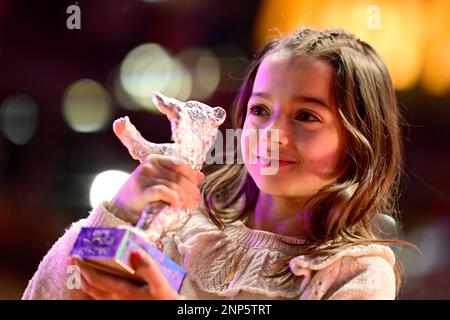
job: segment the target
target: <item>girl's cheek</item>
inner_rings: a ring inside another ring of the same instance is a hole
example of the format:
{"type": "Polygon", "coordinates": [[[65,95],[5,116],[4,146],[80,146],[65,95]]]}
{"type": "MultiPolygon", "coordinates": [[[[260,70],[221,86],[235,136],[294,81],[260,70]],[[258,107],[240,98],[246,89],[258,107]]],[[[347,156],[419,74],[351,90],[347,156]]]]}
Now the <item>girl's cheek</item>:
{"type": "Polygon", "coordinates": [[[257,134],[256,136],[257,131],[256,129],[250,128],[246,128],[244,127],[241,138],[241,147],[243,159],[245,164],[255,164],[256,162],[256,155],[258,142],[257,134]]]}
{"type": "Polygon", "coordinates": [[[309,154],[307,161],[308,168],[313,171],[319,176],[324,179],[328,179],[334,175],[336,166],[338,161],[339,153],[339,148],[334,145],[327,145],[326,143],[322,143],[322,146],[319,148],[308,148],[309,154]]]}

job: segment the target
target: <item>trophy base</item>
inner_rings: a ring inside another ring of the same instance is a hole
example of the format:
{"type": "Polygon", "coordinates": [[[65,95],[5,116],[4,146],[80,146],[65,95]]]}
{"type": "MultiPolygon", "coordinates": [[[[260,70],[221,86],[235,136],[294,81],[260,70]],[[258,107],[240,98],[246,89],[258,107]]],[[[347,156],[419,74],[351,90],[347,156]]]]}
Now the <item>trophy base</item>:
{"type": "Polygon", "coordinates": [[[97,269],[119,276],[125,277],[137,283],[142,284],[147,282],[137,274],[130,264],[130,253],[135,250],[140,249],[146,252],[156,263],[162,273],[174,289],[178,292],[180,288],[185,275],[186,271],[145,239],[143,232],[134,228],[125,226],[116,228],[104,227],[86,227],[82,228],[72,249],[70,255],[75,258],[80,258],[87,264],[97,269]]]}

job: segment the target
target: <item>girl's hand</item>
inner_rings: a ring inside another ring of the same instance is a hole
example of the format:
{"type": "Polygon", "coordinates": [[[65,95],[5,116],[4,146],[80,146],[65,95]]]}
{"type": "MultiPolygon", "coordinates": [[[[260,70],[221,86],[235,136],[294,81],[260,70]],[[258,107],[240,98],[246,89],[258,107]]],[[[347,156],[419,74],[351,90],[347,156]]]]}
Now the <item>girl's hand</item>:
{"type": "Polygon", "coordinates": [[[167,156],[155,155],[151,155],[146,161],[138,166],[112,200],[109,210],[118,217],[133,224],[137,223],[143,210],[152,202],[163,201],[174,207],[196,208],[200,200],[200,191],[198,186],[204,178],[203,173],[194,171],[188,164],[178,164],[171,158],[167,156]]]}
{"type": "Polygon", "coordinates": [[[91,297],[98,300],[174,300],[181,297],[171,286],[167,280],[163,275],[154,261],[146,254],[135,250],[130,254],[130,262],[132,267],[140,276],[146,280],[147,285],[139,285],[127,279],[104,272],[89,266],[79,259],[69,258],[67,263],[76,265],[80,268],[81,274],[81,290],[91,297]]]}

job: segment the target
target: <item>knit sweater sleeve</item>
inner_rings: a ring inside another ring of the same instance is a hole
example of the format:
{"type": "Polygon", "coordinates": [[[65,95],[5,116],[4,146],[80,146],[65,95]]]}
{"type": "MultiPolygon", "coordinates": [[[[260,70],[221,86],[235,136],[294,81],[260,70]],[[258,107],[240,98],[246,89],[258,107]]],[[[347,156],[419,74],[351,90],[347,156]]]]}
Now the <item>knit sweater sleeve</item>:
{"type": "Polygon", "coordinates": [[[294,261],[293,267],[294,272],[298,274],[305,271],[304,267],[309,268],[310,281],[299,299],[317,300],[315,299],[338,300],[390,300],[395,299],[396,293],[396,282],[394,270],[395,258],[391,249],[380,245],[371,245],[369,246],[359,246],[341,252],[341,253],[321,262],[299,261],[294,261]]]}
{"type": "Polygon", "coordinates": [[[380,257],[366,257],[357,259],[349,257],[346,257],[341,260],[341,269],[342,271],[336,279],[332,287],[330,287],[325,297],[331,300],[390,300],[395,299],[395,275],[392,266],[384,259],[380,257]]]}
{"type": "Polygon", "coordinates": [[[35,299],[39,300],[44,299],[90,299],[87,295],[69,283],[74,272],[67,266],[66,261],[79,232],[82,227],[97,226],[114,227],[120,225],[129,224],[124,221],[116,217],[107,210],[108,202],[104,202],[93,210],[86,219],[79,220],[71,225],[66,231],[63,236],[58,239],[51,248],[40,263],[37,270],[30,281],[21,299],[28,300],[35,299]]]}

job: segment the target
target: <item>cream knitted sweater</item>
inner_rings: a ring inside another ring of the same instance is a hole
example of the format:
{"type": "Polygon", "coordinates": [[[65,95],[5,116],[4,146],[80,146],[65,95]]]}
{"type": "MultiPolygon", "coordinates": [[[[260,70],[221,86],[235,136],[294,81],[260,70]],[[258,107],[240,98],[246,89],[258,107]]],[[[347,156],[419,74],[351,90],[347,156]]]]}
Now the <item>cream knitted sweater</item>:
{"type": "MultiPolygon", "coordinates": [[[[248,229],[241,221],[230,224],[223,230],[218,229],[205,215],[198,210],[175,237],[163,239],[165,253],[188,271],[179,294],[188,299],[395,299],[395,278],[393,268],[396,259],[391,249],[381,245],[356,246],[345,249],[334,255],[313,259],[306,256],[296,256],[289,261],[290,272],[280,277],[271,278],[262,276],[262,271],[279,260],[295,254],[296,245],[303,240],[296,237],[279,235],[265,231],[248,229]]],[[[90,213],[88,217],[73,224],[53,246],[41,262],[24,293],[22,299],[89,299],[81,290],[67,288],[68,277],[66,259],[81,227],[86,226],[115,226],[126,224],[108,211],[108,203],[105,202],[90,213]]]]}

